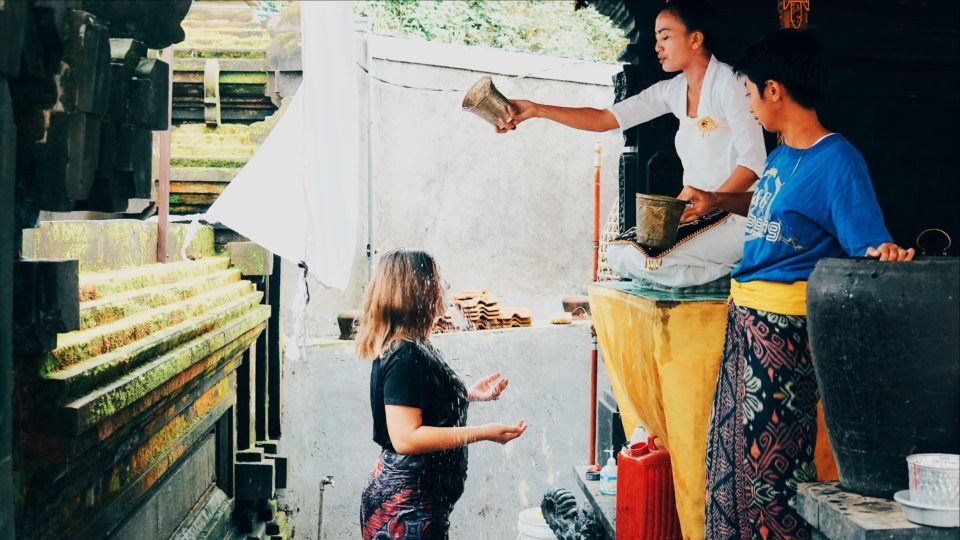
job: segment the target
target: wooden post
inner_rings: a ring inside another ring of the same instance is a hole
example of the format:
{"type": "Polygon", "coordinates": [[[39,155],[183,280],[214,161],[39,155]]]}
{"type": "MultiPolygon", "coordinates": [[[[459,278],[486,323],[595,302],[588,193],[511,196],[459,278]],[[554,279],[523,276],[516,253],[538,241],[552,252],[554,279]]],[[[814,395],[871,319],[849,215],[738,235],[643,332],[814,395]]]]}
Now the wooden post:
{"type": "Polygon", "coordinates": [[[172,107],[173,61],[173,46],[163,49],[163,59],[169,67],[170,73],[168,80],[167,129],[159,134],[159,159],[158,214],[157,262],[164,263],[167,259],[167,234],[169,214],[169,189],[171,146],[171,130],[172,126],[170,123],[172,107]]]}

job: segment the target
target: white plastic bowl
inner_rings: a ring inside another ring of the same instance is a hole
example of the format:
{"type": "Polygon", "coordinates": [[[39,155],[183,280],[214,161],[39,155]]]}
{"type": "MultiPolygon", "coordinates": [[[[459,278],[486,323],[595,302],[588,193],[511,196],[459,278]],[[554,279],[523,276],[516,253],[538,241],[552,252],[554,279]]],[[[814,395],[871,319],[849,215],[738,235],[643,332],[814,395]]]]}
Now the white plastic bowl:
{"type": "Polygon", "coordinates": [[[960,507],[941,507],[919,503],[911,500],[911,490],[903,490],[895,493],[894,498],[900,505],[907,520],[917,524],[938,527],[960,527],[960,507]]]}
{"type": "Polygon", "coordinates": [[[927,453],[910,455],[906,458],[908,468],[910,499],[915,503],[940,507],[953,508],[960,507],[960,455],[952,454],[927,453]]]}

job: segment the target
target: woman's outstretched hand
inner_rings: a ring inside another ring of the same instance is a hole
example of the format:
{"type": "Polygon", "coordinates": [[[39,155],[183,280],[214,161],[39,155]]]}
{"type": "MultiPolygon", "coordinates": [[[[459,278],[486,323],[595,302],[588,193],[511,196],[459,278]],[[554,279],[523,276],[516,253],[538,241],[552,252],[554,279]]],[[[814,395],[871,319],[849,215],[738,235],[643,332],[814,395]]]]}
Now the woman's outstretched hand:
{"type": "Polygon", "coordinates": [[[875,248],[870,246],[865,253],[866,257],[875,257],[882,261],[909,261],[913,259],[915,252],[914,248],[904,249],[892,243],[886,242],[875,248]]]}
{"type": "Polygon", "coordinates": [[[497,442],[501,444],[505,444],[510,441],[517,438],[522,435],[527,428],[527,424],[521,419],[515,426],[500,424],[489,424],[484,426],[487,432],[486,440],[497,442]]]}
{"type": "Polygon", "coordinates": [[[501,377],[500,373],[496,372],[481,379],[476,382],[468,389],[467,396],[470,401],[489,401],[496,400],[509,383],[509,379],[501,377]]]}
{"type": "Polygon", "coordinates": [[[495,127],[497,133],[504,133],[516,129],[517,125],[525,120],[536,116],[536,104],[528,100],[512,100],[511,104],[508,108],[509,118],[499,118],[499,125],[495,127]]]}

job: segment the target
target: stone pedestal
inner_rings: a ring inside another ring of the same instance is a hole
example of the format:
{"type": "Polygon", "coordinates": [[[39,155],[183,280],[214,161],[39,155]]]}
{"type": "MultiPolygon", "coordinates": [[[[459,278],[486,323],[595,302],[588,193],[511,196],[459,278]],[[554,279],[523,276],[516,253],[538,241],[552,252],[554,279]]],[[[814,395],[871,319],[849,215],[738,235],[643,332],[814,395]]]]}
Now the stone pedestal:
{"type": "Polygon", "coordinates": [[[842,489],[837,481],[800,484],[796,503],[799,514],[813,527],[815,539],[828,540],[871,540],[875,539],[894,540],[935,540],[960,538],[960,529],[927,527],[907,521],[898,503],[889,499],[862,496],[842,489]]]}

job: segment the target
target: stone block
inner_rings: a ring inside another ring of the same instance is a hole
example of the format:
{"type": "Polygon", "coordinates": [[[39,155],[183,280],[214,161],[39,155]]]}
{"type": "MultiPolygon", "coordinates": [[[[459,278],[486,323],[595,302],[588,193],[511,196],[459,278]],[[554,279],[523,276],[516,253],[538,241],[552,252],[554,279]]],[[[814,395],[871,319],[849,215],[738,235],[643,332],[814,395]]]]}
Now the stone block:
{"type": "Polygon", "coordinates": [[[128,208],[129,198],[133,197],[133,173],[116,170],[114,166],[117,142],[117,126],[109,121],[102,121],[101,126],[99,150],[99,161],[96,169],[95,178],[85,205],[81,205],[86,209],[105,212],[122,212],[128,208]]]}
{"type": "Polygon", "coordinates": [[[35,11],[42,11],[46,13],[49,20],[58,34],[62,34],[65,28],[67,16],[70,11],[83,9],[83,0],[34,0],[35,11]]]}
{"type": "Polygon", "coordinates": [[[266,533],[271,536],[280,535],[281,533],[281,529],[279,524],[272,521],[267,523],[266,528],[266,533]]]}
{"type": "Polygon", "coordinates": [[[1,2],[0,7],[0,76],[15,77],[19,75],[21,63],[21,54],[25,28],[27,23],[27,12],[29,5],[25,2],[1,2]]]}
{"type": "Polygon", "coordinates": [[[133,197],[140,198],[151,198],[153,189],[152,163],[153,135],[149,128],[136,126],[133,135],[132,147],[133,171],[133,197]]]}
{"type": "Polygon", "coordinates": [[[278,452],[278,441],[259,441],[255,443],[255,447],[262,449],[265,454],[276,455],[278,452]]]}
{"type": "Polygon", "coordinates": [[[180,24],[191,7],[191,0],[167,0],[161,3],[154,0],[127,0],[120,2],[113,0],[84,0],[83,5],[84,9],[105,20],[110,27],[115,38],[134,38],[143,42],[146,46],[153,49],[161,49],[183,40],[185,36],[180,24]]]}
{"type": "Polygon", "coordinates": [[[86,200],[92,185],[97,163],[99,159],[100,118],[94,115],[83,113],[54,112],[50,114],[49,126],[46,132],[44,140],[36,145],[36,188],[40,197],[40,204],[43,209],[67,211],[72,209],[74,200],[86,200]]]}
{"type": "Polygon", "coordinates": [[[71,10],[67,12],[64,24],[64,38],[63,63],[60,71],[61,101],[66,110],[104,115],[106,109],[109,81],[109,57],[110,53],[107,28],[92,15],[80,10],[71,10]]]}
{"type": "Polygon", "coordinates": [[[288,473],[288,457],[272,454],[267,454],[263,457],[267,460],[272,460],[275,465],[275,487],[278,489],[284,489],[287,487],[288,473]]]}
{"type": "Polygon", "coordinates": [[[133,173],[133,197],[140,198],[149,198],[152,190],[152,133],[148,128],[132,124],[122,124],[118,127],[114,166],[119,170],[133,173]]]}
{"type": "Polygon", "coordinates": [[[204,96],[203,100],[204,108],[204,119],[206,124],[211,127],[215,127],[221,124],[221,116],[220,87],[219,83],[220,71],[217,59],[207,59],[204,68],[204,96]]]}
{"type": "Polygon", "coordinates": [[[235,454],[235,461],[238,463],[258,463],[264,461],[264,455],[262,451],[258,449],[248,449],[250,450],[240,451],[235,454]]]}
{"type": "Polygon", "coordinates": [[[821,538],[832,540],[860,539],[875,540],[935,540],[956,538],[957,528],[942,528],[921,526],[908,521],[898,503],[889,499],[864,496],[843,490],[838,482],[800,483],[796,503],[798,512],[821,538]]]}
{"type": "Polygon", "coordinates": [[[108,116],[112,121],[118,124],[123,124],[128,122],[128,96],[130,76],[127,73],[126,67],[123,64],[113,63],[110,66],[111,73],[109,103],[107,110],[108,116]]]}
{"type": "Polygon", "coordinates": [[[239,500],[256,500],[272,498],[275,492],[274,479],[274,465],[272,461],[257,463],[235,463],[235,497],[239,500]]]}
{"type": "Polygon", "coordinates": [[[47,108],[54,105],[58,97],[58,88],[53,76],[59,71],[62,54],[62,44],[59,33],[54,22],[53,10],[44,8],[35,8],[28,11],[23,38],[19,77],[11,82],[11,92],[18,103],[36,105],[47,108]]]}
{"type": "Polygon", "coordinates": [[[133,77],[134,73],[140,62],[147,55],[147,47],[141,42],[131,38],[112,38],[109,40],[111,60],[112,64],[120,66],[126,78],[133,77]]]}
{"type": "Polygon", "coordinates": [[[275,92],[282,98],[293,96],[299,88],[302,82],[302,72],[296,71],[298,72],[277,72],[275,83],[275,92]]]}
{"type": "Polygon", "coordinates": [[[14,315],[15,326],[14,339],[14,349],[19,352],[30,353],[38,353],[51,350],[57,346],[56,334],[68,332],[79,329],[79,266],[76,260],[44,260],[40,261],[18,261],[14,275],[15,280],[14,315]]]}
{"type": "Polygon", "coordinates": [[[230,242],[225,245],[232,265],[240,270],[242,275],[247,276],[264,276],[271,275],[273,270],[273,256],[269,251],[253,242],[230,242]]]}
{"type": "MultiPolygon", "coordinates": [[[[257,507],[257,519],[261,522],[273,522],[277,513],[277,504],[276,500],[270,499],[260,501],[257,507]]],[[[277,534],[275,533],[270,533],[270,523],[266,523],[266,530],[267,534],[277,534]]]]}
{"type": "Polygon", "coordinates": [[[169,88],[169,65],[161,60],[149,58],[142,58],[134,72],[134,76],[130,83],[129,102],[130,122],[147,127],[152,130],[165,130],[169,127],[168,114],[169,88]]]}

